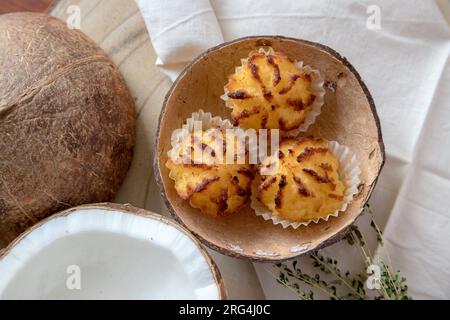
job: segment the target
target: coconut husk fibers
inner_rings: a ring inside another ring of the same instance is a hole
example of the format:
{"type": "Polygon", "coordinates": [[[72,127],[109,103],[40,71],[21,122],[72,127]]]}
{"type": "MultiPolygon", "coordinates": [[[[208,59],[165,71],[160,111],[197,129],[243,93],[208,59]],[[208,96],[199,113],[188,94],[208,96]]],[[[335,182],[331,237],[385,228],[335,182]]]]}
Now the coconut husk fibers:
{"type": "Polygon", "coordinates": [[[342,238],[361,213],[374,188],[385,159],[384,146],[379,122],[374,103],[369,91],[354,67],[344,58],[332,49],[322,45],[302,40],[282,37],[249,37],[221,45],[204,53],[189,65],[181,75],[167,95],[161,114],[159,128],[157,135],[157,156],[155,160],[156,177],[167,206],[175,218],[192,232],[206,245],[229,256],[261,262],[274,262],[288,260],[331,244],[342,238]],[[326,80],[326,91],[325,105],[321,114],[306,134],[338,142],[349,147],[357,156],[361,164],[361,183],[358,194],[345,212],[337,218],[332,218],[328,221],[296,229],[284,229],[255,215],[249,207],[241,212],[226,218],[213,218],[202,214],[178,197],[165,164],[168,159],[167,153],[171,148],[171,136],[173,131],[183,126],[183,121],[200,108],[215,115],[230,119],[230,111],[220,99],[229,75],[235,72],[235,67],[240,65],[240,59],[247,57],[250,51],[261,48],[267,49],[271,47],[322,72],[326,80]]]}
{"type": "Polygon", "coordinates": [[[0,15],[0,118],[0,247],[5,245],[31,225],[57,211],[80,204],[109,201],[113,199],[126,174],[132,158],[135,135],[135,119],[134,102],[119,71],[100,48],[78,30],[70,30],[61,20],[41,14],[23,13],[0,15]]]}

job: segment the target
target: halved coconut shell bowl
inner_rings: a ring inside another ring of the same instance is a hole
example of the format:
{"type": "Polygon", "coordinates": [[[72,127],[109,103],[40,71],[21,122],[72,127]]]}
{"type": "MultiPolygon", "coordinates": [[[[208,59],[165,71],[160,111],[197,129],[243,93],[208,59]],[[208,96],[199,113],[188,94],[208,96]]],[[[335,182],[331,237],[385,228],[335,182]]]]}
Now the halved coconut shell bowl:
{"type": "Polygon", "coordinates": [[[167,206],[175,218],[188,229],[206,245],[215,250],[229,256],[247,259],[258,262],[277,262],[291,259],[334,243],[342,238],[361,213],[375,186],[385,159],[384,147],[379,120],[371,94],[355,69],[345,58],[330,48],[320,44],[292,38],[263,36],[243,38],[211,49],[200,56],[185,69],[168,93],[162,109],[157,136],[157,156],[155,160],[155,170],[158,183],[167,206]],[[326,96],[322,113],[306,134],[338,142],[349,147],[356,154],[361,166],[361,171],[359,191],[345,213],[341,213],[338,218],[331,218],[327,221],[295,229],[291,228],[285,229],[259,217],[248,207],[230,217],[220,218],[210,217],[193,208],[178,196],[174,187],[174,181],[169,178],[169,172],[165,165],[168,159],[167,153],[171,148],[171,136],[173,131],[182,127],[184,121],[197,111],[201,109],[226,119],[230,118],[231,111],[220,98],[230,75],[241,64],[240,60],[247,57],[252,50],[269,47],[283,52],[293,59],[301,61],[321,71],[325,78],[326,96]]]}

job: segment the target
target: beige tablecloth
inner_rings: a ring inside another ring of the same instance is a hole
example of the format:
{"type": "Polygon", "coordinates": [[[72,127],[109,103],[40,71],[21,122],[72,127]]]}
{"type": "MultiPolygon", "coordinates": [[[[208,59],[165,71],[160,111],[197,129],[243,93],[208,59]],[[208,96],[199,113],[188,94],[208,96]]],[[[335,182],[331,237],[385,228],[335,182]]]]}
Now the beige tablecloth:
{"type": "MultiPolygon", "coordinates": [[[[387,224],[386,235],[389,250],[395,268],[400,268],[409,280],[411,292],[415,298],[450,298],[450,292],[450,252],[448,248],[450,220],[450,173],[448,165],[450,158],[450,129],[445,120],[449,118],[449,76],[450,28],[437,4],[446,1],[414,0],[393,1],[381,0],[362,1],[344,0],[289,1],[211,0],[173,1],[159,0],[146,1],[144,13],[157,55],[153,49],[142,18],[132,0],[61,0],[53,11],[54,15],[65,18],[70,4],[80,5],[82,13],[81,28],[102,46],[119,66],[136,99],[139,114],[138,141],[134,163],[117,200],[162,213],[166,212],[152,175],[153,142],[159,113],[163,98],[172,83],[164,73],[173,79],[182,67],[204,49],[219,42],[247,35],[278,34],[311,40],[331,46],[349,59],[360,72],[374,95],[382,123],[388,156],[388,161],[372,200],[378,220],[383,227],[387,224]],[[194,37],[184,37],[191,32],[194,37]],[[159,73],[156,63],[163,72],[159,73]]],[[[213,254],[223,274],[231,298],[261,298],[261,291],[252,264],[213,254]]],[[[293,297],[288,292],[281,290],[264,268],[257,266],[267,298],[293,297]]]]}

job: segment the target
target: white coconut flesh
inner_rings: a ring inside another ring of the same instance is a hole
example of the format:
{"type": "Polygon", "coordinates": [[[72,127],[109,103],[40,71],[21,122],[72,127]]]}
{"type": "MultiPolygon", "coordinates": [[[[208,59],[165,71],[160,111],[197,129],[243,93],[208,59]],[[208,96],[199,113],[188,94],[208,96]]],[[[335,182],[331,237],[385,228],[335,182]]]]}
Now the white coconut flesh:
{"type": "Polygon", "coordinates": [[[67,215],[54,218],[32,231],[7,252],[0,260],[0,299],[183,299],[220,299],[221,295],[215,276],[205,255],[195,242],[180,229],[159,219],[106,209],[79,209],[67,215]]]}

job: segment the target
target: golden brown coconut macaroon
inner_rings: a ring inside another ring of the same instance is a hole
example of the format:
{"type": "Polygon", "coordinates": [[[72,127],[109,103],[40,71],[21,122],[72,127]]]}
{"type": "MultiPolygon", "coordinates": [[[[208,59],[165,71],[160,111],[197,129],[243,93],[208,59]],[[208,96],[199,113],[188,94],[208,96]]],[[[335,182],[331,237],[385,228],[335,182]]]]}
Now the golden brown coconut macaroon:
{"type": "Polygon", "coordinates": [[[300,131],[306,131],[307,127],[314,122],[322,107],[324,94],[323,83],[319,72],[294,61],[281,52],[274,52],[271,48],[267,53],[262,49],[250,53],[248,58],[242,60],[242,66],[237,68],[235,73],[229,77],[229,81],[225,88],[225,95],[221,98],[226,101],[228,107],[233,108],[232,115],[233,124],[248,129],[280,129],[281,136],[297,136],[300,131]]]}
{"type": "Polygon", "coordinates": [[[284,139],[280,145],[279,159],[272,157],[267,158],[262,164],[260,170],[260,175],[254,183],[255,198],[266,207],[273,215],[283,219],[295,222],[308,222],[323,218],[342,208],[345,203],[345,186],[339,176],[340,163],[330,150],[328,146],[328,142],[322,139],[306,138],[284,139]],[[278,167],[273,166],[278,161],[278,167]]]}
{"type": "Polygon", "coordinates": [[[179,196],[185,201],[189,201],[190,205],[204,213],[215,217],[229,215],[235,213],[243,206],[249,202],[251,193],[251,186],[254,176],[254,169],[252,165],[239,163],[247,163],[246,159],[240,162],[236,148],[228,147],[224,132],[219,128],[212,128],[206,131],[197,130],[184,136],[177,148],[172,150],[172,155],[166,165],[170,171],[170,176],[175,182],[175,188],[179,196]],[[231,153],[234,164],[226,164],[227,156],[231,153]],[[203,155],[199,160],[198,155],[203,155]]]}

